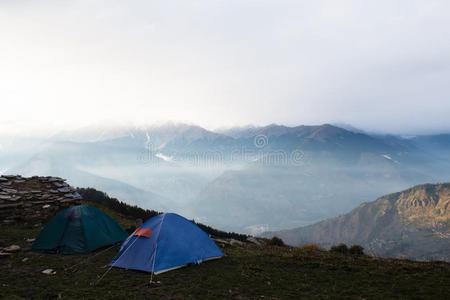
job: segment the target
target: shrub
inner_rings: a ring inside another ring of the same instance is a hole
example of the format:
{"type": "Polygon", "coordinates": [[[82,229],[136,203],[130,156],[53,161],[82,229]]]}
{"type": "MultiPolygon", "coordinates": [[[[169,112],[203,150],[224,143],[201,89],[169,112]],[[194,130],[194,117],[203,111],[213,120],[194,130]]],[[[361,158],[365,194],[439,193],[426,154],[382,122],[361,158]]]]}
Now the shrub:
{"type": "Polygon", "coordinates": [[[358,245],[352,245],[349,249],[349,253],[353,255],[364,255],[364,251],[363,253],[364,248],[362,246],[358,245]]]}
{"type": "Polygon", "coordinates": [[[348,245],[346,245],[342,243],[336,246],[332,246],[330,249],[330,252],[340,253],[345,254],[347,254],[349,250],[347,246],[348,245]]]}
{"type": "Polygon", "coordinates": [[[275,236],[273,238],[268,241],[268,245],[277,246],[286,246],[283,241],[283,240],[275,236]]]}

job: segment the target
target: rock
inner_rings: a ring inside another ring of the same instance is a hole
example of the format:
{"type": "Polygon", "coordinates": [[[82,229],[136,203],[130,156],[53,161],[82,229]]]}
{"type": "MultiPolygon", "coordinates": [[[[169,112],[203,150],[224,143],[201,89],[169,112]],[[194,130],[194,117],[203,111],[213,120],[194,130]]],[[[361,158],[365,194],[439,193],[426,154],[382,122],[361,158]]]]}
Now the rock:
{"type": "Polygon", "coordinates": [[[45,201],[32,201],[32,204],[41,204],[45,203],[45,201]]]}
{"type": "Polygon", "coordinates": [[[57,272],[52,269],[46,269],[42,271],[43,274],[50,275],[55,275],[56,273],[57,272]]]}
{"type": "Polygon", "coordinates": [[[231,243],[223,239],[213,238],[212,239],[213,241],[217,243],[223,244],[230,245],[231,243]]]}
{"type": "Polygon", "coordinates": [[[21,249],[21,247],[17,245],[12,245],[10,246],[9,246],[5,248],[3,248],[3,251],[12,253],[17,252],[19,252],[21,249]]]}
{"type": "Polygon", "coordinates": [[[26,262],[30,259],[26,257],[22,259],[22,262],[26,262]]]}
{"type": "Polygon", "coordinates": [[[0,252],[0,257],[10,256],[13,254],[11,253],[0,252]]]}
{"type": "Polygon", "coordinates": [[[21,197],[19,196],[15,196],[10,199],[7,201],[17,201],[21,199],[21,197]]]}
{"type": "Polygon", "coordinates": [[[69,193],[70,191],[71,190],[67,187],[61,187],[63,188],[59,188],[58,191],[62,193],[69,193]]]}
{"type": "Polygon", "coordinates": [[[230,239],[230,244],[233,245],[243,245],[244,243],[240,241],[234,239],[230,239]]]}
{"type": "Polygon", "coordinates": [[[31,242],[31,243],[35,241],[35,238],[30,238],[26,239],[27,242],[31,242]]]}
{"type": "Polygon", "coordinates": [[[63,199],[58,201],[61,203],[74,202],[75,200],[76,199],[64,198],[63,199]]]}
{"type": "Polygon", "coordinates": [[[261,243],[257,238],[253,237],[249,237],[248,236],[247,241],[253,243],[257,245],[261,245],[261,243]]]}
{"type": "Polygon", "coordinates": [[[41,226],[41,221],[49,219],[57,212],[75,204],[79,204],[82,197],[69,185],[62,179],[55,177],[40,177],[36,176],[29,178],[18,176],[10,176],[10,178],[4,177],[0,177],[0,225],[8,225],[20,222],[26,225],[32,226],[36,223],[36,226],[41,226]],[[22,182],[16,185],[15,182],[22,182]],[[55,184],[59,185],[56,188],[55,184]]]}
{"type": "Polygon", "coordinates": [[[8,204],[2,204],[0,205],[0,209],[15,207],[22,206],[23,204],[21,201],[20,203],[8,204]]]}

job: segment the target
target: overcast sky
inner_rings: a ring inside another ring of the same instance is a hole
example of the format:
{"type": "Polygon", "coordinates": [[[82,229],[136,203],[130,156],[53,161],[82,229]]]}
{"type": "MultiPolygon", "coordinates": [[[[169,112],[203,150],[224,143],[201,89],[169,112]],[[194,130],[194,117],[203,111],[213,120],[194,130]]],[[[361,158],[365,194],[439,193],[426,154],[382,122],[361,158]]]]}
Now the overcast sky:
{"type": "Polygon", "coordinates": [[[233,125],[278,123],[290,125],[342,122],[368,130],[396,133],[450,132],[450,1],[377,0],[371,1],[318,0],[300,1],[176,1],[122,0],[50,1],[0,0],[0,118],[3,130],[11,126],[22,129],[55,127],[74,127],[100,120],[114,120],[144,122],[175,120],[195,123],[210,128],[233,125]]]}

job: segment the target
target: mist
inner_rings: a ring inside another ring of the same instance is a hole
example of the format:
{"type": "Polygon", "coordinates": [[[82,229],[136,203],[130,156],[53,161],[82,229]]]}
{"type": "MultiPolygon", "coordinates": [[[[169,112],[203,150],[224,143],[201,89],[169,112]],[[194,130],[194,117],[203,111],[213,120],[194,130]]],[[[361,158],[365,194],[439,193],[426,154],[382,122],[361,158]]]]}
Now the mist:
{"type": "Polygon", "coordinates": [[[44,175],[59,176],[67,179],[69,184],[78,187],[93,187],[130,204],[154,210],[175,212],[223,230],[255,234],[307,225],[343,214],[365,202],[370,202],[381,196],[424,182],[441,182],[450,180],[449,134],[412,137],[374,135],[348,130],[330,125],[288,127],[277,125],[261,127],[235,128],[214,132],[195,125],[176,123],[167,123],[145,127],[105,127],[71,131],[41,139],[15,139],[4,145],[0,153],[1,172],[5,174],[20,174],[24,176],[44,175]]]}
{"type": "Polygon", "coordinates": [[[198,124],[209,129],[251,124],[258,126],[275,123],[293,126],[300,124],[346,123],[367,131],[400,134],[426,134],[450,131],[449,111],[450,63],[450,21],[446,13],[450,9],[448,1],[276,1],[206,1],[161,3],[156,1],[59,1],[1,1],[0,6],[0,96],[2,108],[2,131],[45,135],[64,129],[73,129],[106,121],[146,124],[169,120],[198,124]]]}

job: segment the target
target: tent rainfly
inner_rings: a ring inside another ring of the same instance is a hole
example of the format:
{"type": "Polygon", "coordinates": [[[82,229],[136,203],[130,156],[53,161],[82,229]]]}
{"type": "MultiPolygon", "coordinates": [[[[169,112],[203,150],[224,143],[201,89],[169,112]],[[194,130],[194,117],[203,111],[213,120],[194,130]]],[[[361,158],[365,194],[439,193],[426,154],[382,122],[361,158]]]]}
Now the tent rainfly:
{"type": "Polygon", "coordinates": [[[146,271],[158,274],[185,266],[192,263],[198,264],[205,261],[222,257],[223,253],[204,231],[200,229],[197,225],[181,216],[173,213],[165,213],[156,216],[148,220],[130,236],[124,242],[119,252],[109,265],[112,267],[116,267],[146,271]]]}
{"type": "Polygon", "coordinates": [[[90,206],[79,205],[68,208],[62,211],[50,220],[38,236],[34,242],[31,249],[32,251],[41,252],[66,254],[83,253],[87,253],[96,249],[124,241],[128,235],[126,231],[113,219],[102,211],[90,206]]]}

